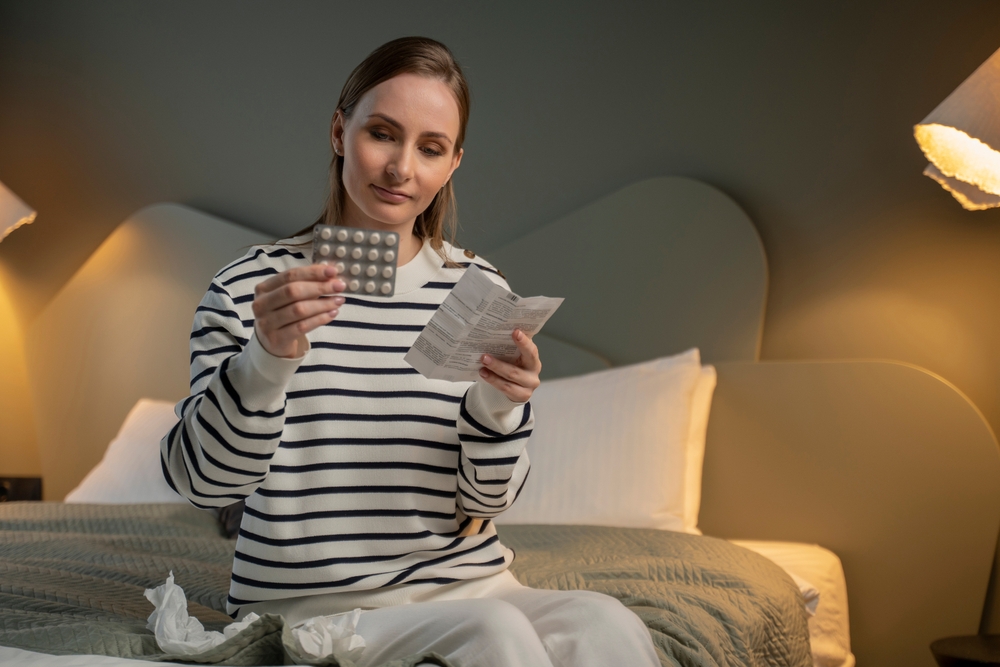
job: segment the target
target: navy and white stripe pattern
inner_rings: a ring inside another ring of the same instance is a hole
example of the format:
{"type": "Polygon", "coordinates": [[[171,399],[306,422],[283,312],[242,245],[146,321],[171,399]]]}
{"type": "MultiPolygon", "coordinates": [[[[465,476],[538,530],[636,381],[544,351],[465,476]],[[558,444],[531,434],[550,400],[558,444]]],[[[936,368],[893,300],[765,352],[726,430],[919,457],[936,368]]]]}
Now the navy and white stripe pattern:
{"type": "MultiPolygon", "coordinates": [[[[191,395],[176,405],[180,423],[161,441],[161,460],[168,483],[199,508],[222,507],[246,497],[246,509],[237,543],[228,608],[230,613],[251,602],[333,592],[371,590],[402,583],[447,582],[491,575],[508,567],[514,553],[499,542],[491,519],[512,504],[527,476],[529,465],[525,447],[534,420],[529,404],[514,403],[488,384],[427,380],[403,361],[403,356],[465,269],[447,268],[427,243],[415,259],[399,269],[395,296],[387,298],[348,297],[337,319],[309,334],[311,349],[301,360],[279,359],[267,353],[253,334],[253,287],[268,276],[309,262],[308,247],[258,246],[217,274],[196,312],[191,337],[191,395]]],[[[499,285],[507,284],[483,259],[475,260],[499,285]]],[[[460,251],[445,245],[451,257],[467,262],[460,251]]]]}

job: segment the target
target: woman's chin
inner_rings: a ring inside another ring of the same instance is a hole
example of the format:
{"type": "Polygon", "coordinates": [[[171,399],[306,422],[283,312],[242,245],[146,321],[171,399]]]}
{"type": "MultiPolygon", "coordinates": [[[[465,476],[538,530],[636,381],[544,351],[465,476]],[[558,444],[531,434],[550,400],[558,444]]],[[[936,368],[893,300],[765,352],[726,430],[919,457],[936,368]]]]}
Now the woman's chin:
{"type": "Polygon", "coordinates": [[[404,209],[400,206],[395,206],[379,202],[379,205],[371,206],[364,212],[371,223],[377,224],[380,229],[396,231],[400,228],[412,223],[416,219],[416,214],[404,209]]]}

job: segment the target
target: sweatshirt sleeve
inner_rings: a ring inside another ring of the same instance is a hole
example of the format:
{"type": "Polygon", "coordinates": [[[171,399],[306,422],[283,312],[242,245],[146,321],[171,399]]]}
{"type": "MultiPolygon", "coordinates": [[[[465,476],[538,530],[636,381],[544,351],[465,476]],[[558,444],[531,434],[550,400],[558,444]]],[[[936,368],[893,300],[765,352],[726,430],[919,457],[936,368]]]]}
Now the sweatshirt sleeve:
{"type": "Polygon", "coordinates": [[[513,402],[492,385],[477,381],[470,386],[461,402],[458,423],[458,434],[461,445],[458,482],[460,507],[467,516],[478,518],[493,518],[512,505],[527,478],[530,466],[526,446],[532,430],[534,419],[529,402],[521,403],[513,402]]]}
{"type": "MultiPolygon", "coordinates": [[[[530,464],[526,446],[534,425],[534,416],[529,402],[519,403],[512,401],[498,389],[483,381],[476,381],[468,389],[461,402],[457,426],[461,447],[458,478],[459,506],[466,515],[475,518],[493,518],[513,504],[528,476],[530,464]]],[[[510,287],[503,275],[483,258],[479,258],[476,263],[494,283],[510,291],[510,287]]],[[[461,262],[465,267],[469,262],[461,262]]]]}
{"type": "Polygon", "coordinates": [[[160,441],[161,463],[166,480],[172,488],[199,508],[224,507],[253,493],[266,479],[271,459],[280,442],[285,420],[285,387],[306,355],[293,360],[275,357],[263,348],[253,333],[253,320],[242,320],[233,299],[223,286],[214,280],[196,311],[190,340],[191,356],[191,394],[174,408],[180,422],[160,441]]]}

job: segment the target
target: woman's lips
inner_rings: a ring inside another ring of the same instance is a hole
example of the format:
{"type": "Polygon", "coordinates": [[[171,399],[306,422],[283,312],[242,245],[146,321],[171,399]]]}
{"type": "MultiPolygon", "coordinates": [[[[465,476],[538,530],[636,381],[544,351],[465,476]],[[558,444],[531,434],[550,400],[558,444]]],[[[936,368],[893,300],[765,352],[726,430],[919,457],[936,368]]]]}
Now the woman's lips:
{"type": "Polygon", "coordinates": [[[372,183],[372,187],[378,197],[390,203],[402,203],[412,198],[407,194],[383,188],[372,183]]]}

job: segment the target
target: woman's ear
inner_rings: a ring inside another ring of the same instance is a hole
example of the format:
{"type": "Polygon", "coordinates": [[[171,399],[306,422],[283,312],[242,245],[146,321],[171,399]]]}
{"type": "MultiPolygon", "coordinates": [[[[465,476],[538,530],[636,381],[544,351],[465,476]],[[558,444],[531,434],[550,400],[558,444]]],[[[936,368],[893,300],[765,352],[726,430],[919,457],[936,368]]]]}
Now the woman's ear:
{"type": "Polygon", "coordinates": [[[453,163],[447,179],[446,184],[450,180],[455,170],[459,167],[464,153],[464,149],[459,149],[456,153],[453,159],[453,163]]]}
{"type": "Polygon", "coordinates": [[[341,110],[337,108],[331,122],[331,145],[333,152],[337,155],[343,155],[344,151],[344,116],[341,110]]]}

